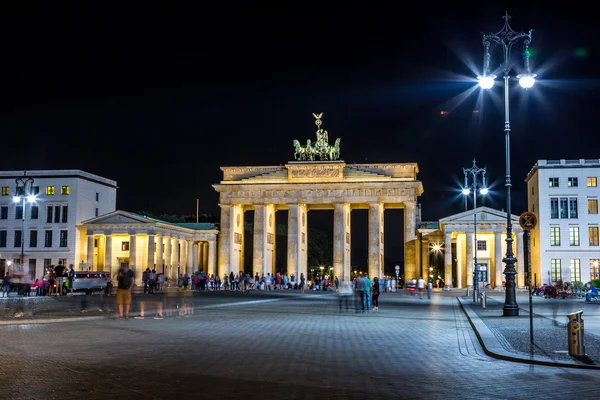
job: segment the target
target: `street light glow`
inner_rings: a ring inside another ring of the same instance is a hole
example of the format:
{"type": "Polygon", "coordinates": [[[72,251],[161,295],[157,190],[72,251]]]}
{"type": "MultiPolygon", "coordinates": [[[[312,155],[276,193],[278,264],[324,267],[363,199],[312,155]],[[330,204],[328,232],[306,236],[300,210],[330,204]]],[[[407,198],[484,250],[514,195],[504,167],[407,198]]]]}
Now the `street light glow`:
{"type": "Polygon", "coordinates": [[[433,250],[437,252],[437,251],[441,251],[441,245],[439,244],[434,244],[432,247],[433,250]]]}
{"type": "Polygon", "coordinates": [[[470,190],[469,188],[466,188],[462,189],[462,194],[464,195],[468,195],[470,194],[470,190]]]}
{"type": "Polygon", "coordinates": [[[534,86],[536,74],[527,73],[527,74],[516,75],[519,80],[519,83],[522,88],[527,89],[528,89],[534,86]]]}
{"type": "Polygon", "coordinates": [[[488,189],[484,187],[484,189],[483,187],[480,191],[480,194],[484,195],[488,194],[488,189]]]}
{"type": "Polygon", "coordinates": [[[21,201],[21,197],[19,196],[14,196],[13,198],[13,202],[15,203],[19,203],[21,201]]]}
{"type": "Polygon", "coordinates": [[[27,202],[31,203],[35,203],[37,199],[37,196],[35,195],[28,195],[26,199],[27,199],[27,202]]]}
{"type": "Polygon", "coordinates": [[[494,75],[484,75],[482,76],[478,76],[479,86],[483,89],[485,90],[490,89],[493,87],[495,81],[493,80],[497,77],[494,75]]]}

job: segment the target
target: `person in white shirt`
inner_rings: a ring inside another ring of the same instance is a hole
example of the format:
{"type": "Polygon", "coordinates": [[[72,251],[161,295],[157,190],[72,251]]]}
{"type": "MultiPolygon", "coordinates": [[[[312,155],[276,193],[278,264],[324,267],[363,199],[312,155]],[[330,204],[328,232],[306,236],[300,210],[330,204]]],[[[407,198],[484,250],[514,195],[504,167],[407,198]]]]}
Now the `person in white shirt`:
{"type": "Polygon", "coordinates": [[[417,286],[419,294],[419,298],[422,299],[423,297],[423,292],[425,288],[425,282],[423,278],[424,277],[420,277],[417,282],[417,286]]]}

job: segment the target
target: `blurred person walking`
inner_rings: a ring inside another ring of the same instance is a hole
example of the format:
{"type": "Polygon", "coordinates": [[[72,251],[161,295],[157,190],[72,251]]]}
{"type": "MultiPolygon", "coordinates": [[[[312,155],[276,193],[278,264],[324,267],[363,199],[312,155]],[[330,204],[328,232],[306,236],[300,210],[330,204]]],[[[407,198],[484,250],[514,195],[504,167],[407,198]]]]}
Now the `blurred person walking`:
{"type": "Polygon", "coordinates": [[[380,282],[378,277],[374,277],[373,281],[372,290],[372,298],[373,310],[378,310],[379,308],[379,301],[378,301],[380,293],[380,282]]]}

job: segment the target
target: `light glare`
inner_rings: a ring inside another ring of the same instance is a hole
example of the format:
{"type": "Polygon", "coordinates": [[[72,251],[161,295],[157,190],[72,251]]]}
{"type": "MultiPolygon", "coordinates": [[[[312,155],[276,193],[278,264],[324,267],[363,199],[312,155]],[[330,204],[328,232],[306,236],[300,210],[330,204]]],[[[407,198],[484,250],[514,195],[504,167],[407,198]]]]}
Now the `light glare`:
{"type": "Polygon", "coordinates": [[[488,189],[486,188],[482,188],[480,191],[481,194],[484,195],[488,194],[488,189]]]}
{"type": "Polygon", "coordinates": [[[14,196],[13,198],[13,202],[17,203],[21,201],[21,200],[20,196],[14,196]]]}
{"type": "Polygon", "coordinates": [[[30,203],[32,203],[36,202],[37,197],[34,195],[28,195],[27,197],[27,201],[30,203]]]}
{"type": "Polygon", "coordinates": [[[464,188],[462,191],[463,195],[469,195],[470,193],[470,189],[468,188],[464,188]]]}
{"type": "Polygon", "coordinates": [[[536,74],[523,74],[516,76],[518,77],[520,86],[525,89],[528,89],[534,86],[536,74]]]}
{"type": "Polygon", "coordinates": [[[482,76],[478,76],[479,85],[482,89],[486,90],[492,88],[494,84],[494,79],[497,77],[494,75],[486,75],[482,76]]]}

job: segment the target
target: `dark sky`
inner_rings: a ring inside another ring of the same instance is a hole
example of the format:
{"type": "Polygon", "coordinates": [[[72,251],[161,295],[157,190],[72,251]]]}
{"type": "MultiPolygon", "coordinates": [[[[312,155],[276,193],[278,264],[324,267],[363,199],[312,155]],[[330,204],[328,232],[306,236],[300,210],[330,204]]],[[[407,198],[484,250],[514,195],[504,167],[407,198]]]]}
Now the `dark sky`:
{"type": "MultiPolygon", "coordinates": [[[[487,167],[494,194],[483,204],[504,209],[504,145],[501,82],[477,105],[478,89],[461,103],[452,100],[474,85],[475,73],[481,71],[482,57],[481,33],[500,30],[505,7],[509,9],[513,28],[524,31],[534,27],[532,67],[541,80],[527,93],[512,81],[512,153],[514,192],[513,213],[525,211],[525,176],[537,159],[600,158],[596,116],[598,112],[598,49],[595,30],[597,17],[581,8],[551,8],[541,5],[495,7],[373,9],[364,2],[357,6],[307,5],[292,9],[164,9],[141,5],[105,9],[101,2],[90,8],[70,9],[52,1],[47,8],[5,11],[0,33],[0,128],[3,152],[0,162],[1,170],[74,168],[118,180],[118,208],[132,211],[147,210],[157,213],[193,214],[199,197],[201,213],[218,214],[218,197],[210,185],[221,180],[220,166],[285,164],[293,158],[292,139],[315,139],[313,112],[323,112],[324,127],[332,140],[341,137],[341,158],[350,163],[418,162],[425,192],[421,199],[424,219],[431,220],[464,210],[458,191],[463,178],[462,171],[475,157],[479,166],[487,167]]],[[[512,55],[516,73],[522,68],[520,44],[512,55]]],[[[500,52],[494,51],[492,64],[500,63],[500,52]]]]}

